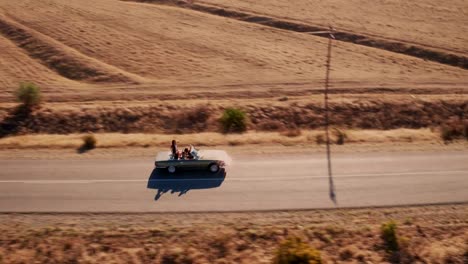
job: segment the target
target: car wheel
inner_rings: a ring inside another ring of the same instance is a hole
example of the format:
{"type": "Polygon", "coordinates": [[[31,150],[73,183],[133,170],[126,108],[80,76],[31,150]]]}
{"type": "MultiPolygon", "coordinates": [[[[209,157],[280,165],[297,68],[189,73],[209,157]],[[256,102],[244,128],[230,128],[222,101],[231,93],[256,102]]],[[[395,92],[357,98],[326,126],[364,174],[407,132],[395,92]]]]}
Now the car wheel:
{"type": "Polygon", "coordinates": [[[210,172],[215,173],[219,171],[219,165],[214,163],[212,164],[210,164],[209,167],[210,172]]]}
{"type": "Polygon", "coordinates": [[[169,166],[167,169],[169,173],[175,173],[176,169],[176,167],[174,166],[169,166]]]}

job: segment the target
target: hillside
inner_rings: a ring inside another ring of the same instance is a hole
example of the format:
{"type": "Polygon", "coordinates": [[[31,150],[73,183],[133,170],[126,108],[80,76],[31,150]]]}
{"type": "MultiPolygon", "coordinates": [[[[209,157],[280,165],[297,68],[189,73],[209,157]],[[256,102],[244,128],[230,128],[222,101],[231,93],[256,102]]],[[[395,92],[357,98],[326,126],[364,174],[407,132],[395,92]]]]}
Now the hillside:
{"type": "Polygon", "coordinates": [[[399,1],[377,0],[373,1],[359,0],[334,0],[330,1],[308,0],[302,0],[294,1],[294,5],[288,0],[261,0],[257,1],[241,0],[232,1],[226,0],[203,0],[196,3],[205,3],[221,7],[244,11],[262,15],[302,22],[313,25],[332,26],[338,29],[396,40],[460,54],[468,56],[468,37],[465,33],[468,29],[466,17],[468,10],[467,1],[459,0],[452,1],[448,4],[443,4],[439,1],[432,0],[399,1]]]}
{"type": "MultiPolygon", "coordinates": [[[[44,92],[54,98],[77,100],[110,97],[119,94],[142,98],[149,98],[160,93],[217,92],[252,90],[257,92],[268,91],[273,88],[303,89],[322,88],[327,40],[316,36],[287,31],[213,15],[175,6],[107,0],[34,1],[20,0],[16,1],[0,0],[0,46],[2,50],[0,69],[0,101],[11,101],[11,91],[22,81],[33,81],[41,85],[44,92]]],[[[468,82],[466,70],[413,57],[344,42],[336,42],[333,49],[332,78],[335,87],[358,88],[387,87],[435,87],[440,88],[465,87],[468,82]]],[[[243,1],[229,2],[233,7],[277,16],[280,9],[285,11],[281,16],[299,20],[312,13],[300,3],[282,9],[281,1],[274,1],[272,5],[247,4],[243,1]]],[[[433,44],[439,47],[446,45],[421,36],[429,36],[436,33],[425,34],[415,30],[404,40],[433,44]]],[[[450,49],[464,55],[467,49],[455,39],[445,38],[447,43],[451,43],[450,49]]],[[[361,30],[348,25],[364,23],[351,15],[342,19],[343,26],[353,30],[361,30]]],[[[443,23],[437,30],[454,23],[458,25],[460,18],[454,15],[449,22],[443,23]]],[[[373,24],[369,22],[369,34],[381,34],[371,28],[373,24]]],[[[376,13],[386,4],[375,5],[376,13]]],[[[389,30],[388,37],[396,37],[389,30]]],[[[462,43],[465,35],[459,33],[462,43]]],[[[336,10],[333,5],[325,8],[336,10]]],[[[464,30],[462,23],[457,30],[464,30]]],[[[446,34],[457,35],[458,31],[446,34]]],[[[445,14],[451,10],[445,10],[441,13],[445,14]]],[[[341,9],[337,8],[338,16],[341,9]]]]}

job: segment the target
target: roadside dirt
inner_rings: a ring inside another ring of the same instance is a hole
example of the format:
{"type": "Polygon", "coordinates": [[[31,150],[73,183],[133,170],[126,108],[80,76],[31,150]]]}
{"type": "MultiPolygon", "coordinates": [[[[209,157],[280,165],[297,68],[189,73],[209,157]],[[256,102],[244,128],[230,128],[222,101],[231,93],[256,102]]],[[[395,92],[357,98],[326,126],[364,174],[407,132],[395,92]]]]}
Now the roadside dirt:
{"type": "MultiPolygon", "coordinates": [[[[156,144],[150,141],[144,141],[140,144],[142,136],[129,134],[128,136],[116,135],[101,135],[97,135],[98,148],[80,154],[78,150],[82,143],[81,135],[73,135],[64,140],[50,139],[47,135],[42,138],[35,139],[27,138],[18,138],[16,144],[1,141],[0,146],[0,160],[29,160],[34,159],[45,160],[110,159],[114,160],[131,158],[146,160],[151,163],[159,151],[167,151],[171,139],[177,139],[181,145],[192,144],[200,149],[223,149],[233,157],[280,156],[301,155],[305,156],[315,153],[321,153],[325,156],[325,145],[318,145],[314,142],[295,142],[294,139],[274,142],[254,144],[250,143],[242,144],[240,140],[234,140],[235,144],[224,143],[209,145],[205,144],[210,140],[197,135],[195,140],[192,136],[170,136],[164,137],[152,135],[148,135],[142,138],[157,138],[162,143],[156,144]],[[102,146],[106,139],[111,141],[107,147],[102,146]],[[118,139],[118,143],[112,144],[112,140],[118,139]],[[199,144],[198,140],[204,141],[205,145],[199,144]]],[[[410,143],[406,137],[399,141],[386,139],[386,142],[369,142],[347,143],[343,145],[331,145],[331,153],[365,153],[410,152],[429,152],[466,151],[468,147],[468,141],[456,141],[446,145],[440,141],[430,140],[426,141],[415,139],[410,143]]]]}
{"type": "Polygon", "coordinates": [[[326,263],[343,262],[389,263],[399,261],[406,263],[418,262],[433,263],[466,263],[468,251],[468,207],[465,203],[457,205],[432,205],[432,206],[318,210],[271,212],[221,213],[145,214],[0,214],[0,261],[7,263],[49,262],[70,263],[80,262],[87,263],[105,262],[120,263],[271,263],[279,244],[289,237],[299,237],[310,246],[319,250],[322,258],[326,263]],[[394,220],[397,226],[396,232],[400,245],[398,253],[388,253],[386,245],[381,236],[381,224],[394,220]]]}

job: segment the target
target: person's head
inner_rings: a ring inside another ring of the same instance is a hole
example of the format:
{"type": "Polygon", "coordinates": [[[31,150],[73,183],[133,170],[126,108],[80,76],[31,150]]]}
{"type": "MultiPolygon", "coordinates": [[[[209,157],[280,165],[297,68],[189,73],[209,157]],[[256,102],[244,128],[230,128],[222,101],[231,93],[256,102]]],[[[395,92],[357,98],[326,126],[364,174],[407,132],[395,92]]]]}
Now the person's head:
{"type": "Polygon", "coordinates": [[[176,145],[176,140],[172,140],[172,145],[176,145]]]}
{"type": "Polygon", "coordinates": [[[186,147],[184,150],[185,153],[188,153],[189,151],[188,147],[187,149],[186,147]]]}

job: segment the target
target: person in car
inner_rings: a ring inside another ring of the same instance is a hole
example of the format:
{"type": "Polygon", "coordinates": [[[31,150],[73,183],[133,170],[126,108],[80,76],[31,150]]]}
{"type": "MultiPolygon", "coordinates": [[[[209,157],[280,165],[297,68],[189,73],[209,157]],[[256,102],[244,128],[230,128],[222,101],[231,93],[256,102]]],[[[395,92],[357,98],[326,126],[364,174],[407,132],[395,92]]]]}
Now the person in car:
{"type": "Polygon", "coordinates": [[[193,157],[189,150],[189,148],[185,148],[183,152],[182,153],[182,159],[189,160],[193,159],[193,157]]]}
{"type": "Polygon", "coordinates": [[[189,148],[185,148],[184,153],[185,151],[186,159],[188,159],[190,160],[194,158],[191,152],[191,146],[189,150],[189,148]]]}
{"type": "Polygon", "coordinates": [[[177,159],[176,160],[180,158],[180,151],[179,153],[177,145],[176,140],[172,140],[171,149],[171,151],[173,159],[177,159]]]}

